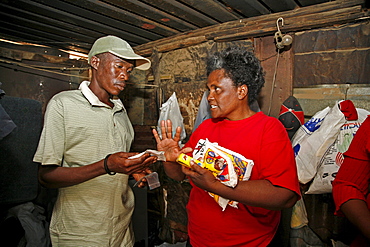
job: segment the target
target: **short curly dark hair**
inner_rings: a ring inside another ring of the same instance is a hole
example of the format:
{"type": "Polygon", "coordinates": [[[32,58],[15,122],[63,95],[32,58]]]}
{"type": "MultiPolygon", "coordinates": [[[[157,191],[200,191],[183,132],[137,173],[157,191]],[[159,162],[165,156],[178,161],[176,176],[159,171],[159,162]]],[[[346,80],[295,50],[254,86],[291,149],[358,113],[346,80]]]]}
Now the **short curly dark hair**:
{"type": "Polygon", "coordinates": [[[225,71],[225,75],[229,77],[233,82],[236,87],[240,86],[245,84],[248,88],[248,103],[251,104],[255,100],[256,100],[259,93],[265,82],[264,77],[264,72],[259,60],[255,56],[253,53],[248,51],[244,48],[236,46],[231,46],[220,52],[217,52],[210,56],[207,61],[207,77],[213,70],[224,69],[225,71]]]}

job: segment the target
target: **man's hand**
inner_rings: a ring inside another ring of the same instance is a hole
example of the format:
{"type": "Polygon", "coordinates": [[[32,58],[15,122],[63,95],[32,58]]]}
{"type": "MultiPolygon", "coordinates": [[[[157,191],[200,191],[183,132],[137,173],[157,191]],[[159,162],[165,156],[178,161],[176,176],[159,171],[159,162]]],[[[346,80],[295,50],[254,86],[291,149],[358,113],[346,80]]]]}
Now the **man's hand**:
{"type": "Polygon", "coordinates": [[[145,187],[146,185],[147,187],[147,182],[145,178],[144,179],[142,178],[149,174],[153,172],[148,168],[149,169],[147,169],[140,173],[136,173],[132,174],[132,175],[136,181],[140,181],[141,179],[141,181],[137,186],[141,188],[145,187]]]}
{"type": "Polygon", "coordinates": [[[110,171],[119,173],[128,174],[126,175],[140,174],[146,171],[149,166],[157,161],[157,157],[155,156],[150,156],[150,154],[145,154],[137,158],[128,159],[130,157],[137,154],[137,153],[118,152],[113,154],[109,157],[107,161],[107,165],[110,171]]]}

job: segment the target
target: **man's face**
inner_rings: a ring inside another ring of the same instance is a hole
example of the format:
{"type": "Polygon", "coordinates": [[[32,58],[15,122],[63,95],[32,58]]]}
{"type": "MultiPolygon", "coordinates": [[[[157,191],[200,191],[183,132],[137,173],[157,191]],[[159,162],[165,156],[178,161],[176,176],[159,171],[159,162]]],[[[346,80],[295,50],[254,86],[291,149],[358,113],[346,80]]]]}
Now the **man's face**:
{"type": "Polygon", "coordinates": [[[230,120],[234,120],[238,119],[238,111],[239,105],[238,92],[238,88],[234,86],[233,82],[229,77],[225,76],[225,71],[221,69],[211,72],[208,77],[208,81],[207,86],[209,90],[209,95],[207,99],[210,105],[211,114],[214,119],[219,117],[226,118],[230,120]]]}
{"type": "Polygon", "coordinates": [[[129,60],[125,60],[114,55],[110,53],[104,53],[97,56],[99,59],[99,63],[97,71],[96,78],[101,88],[108,92],[109,94],[114,95],[118,95],[122,91],[123,91],[126,85],[126,82],[129,78],[130,74],[134,67],[134,64],[129,60]]]}

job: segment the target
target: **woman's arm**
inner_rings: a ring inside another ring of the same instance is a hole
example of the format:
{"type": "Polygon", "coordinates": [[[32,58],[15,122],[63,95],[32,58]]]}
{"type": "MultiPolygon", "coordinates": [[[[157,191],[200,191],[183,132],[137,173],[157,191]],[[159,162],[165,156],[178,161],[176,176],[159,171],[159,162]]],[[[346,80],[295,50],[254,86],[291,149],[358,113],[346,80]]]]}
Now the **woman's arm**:
{"type": "Polygon", "coordinates": [[[340,207],[341,210],[352,224],[353,224],[362,232],[364,236],[370,240],[370,212],[365,201],[356,199],[352,199],[342,204],[341,209],[340,207]]]}
{"type": "Polygon", "coordinates": [[[183,172],[192,179],[195,185],[207,191],[218,195],[224,198],[251,206],[260,207],[272,210],[280,210],[286,208],[292,207],[298,199],[298,195],[294,192],[288,189],[272,185],[268,180],[259,180],[239,181],[236,187],[232,188],[225,185],[215,178],[211,172],[193,163],[191,169],[184,167],[183,172]]]}

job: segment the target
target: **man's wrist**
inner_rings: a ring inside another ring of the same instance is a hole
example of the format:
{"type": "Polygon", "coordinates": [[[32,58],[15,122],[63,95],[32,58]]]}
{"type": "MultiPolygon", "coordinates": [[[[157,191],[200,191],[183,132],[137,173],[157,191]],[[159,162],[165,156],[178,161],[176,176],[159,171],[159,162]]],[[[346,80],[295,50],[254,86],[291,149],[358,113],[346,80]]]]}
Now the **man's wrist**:
{"type": "Polygon", "coordinates": [[[108,168],[108,158],[109,158],[111,154],[109,154],[105,157],[104,162],[104,168],[107,174],[111,175],[115,175],[117,173],[112,171],[108,168]]]}

